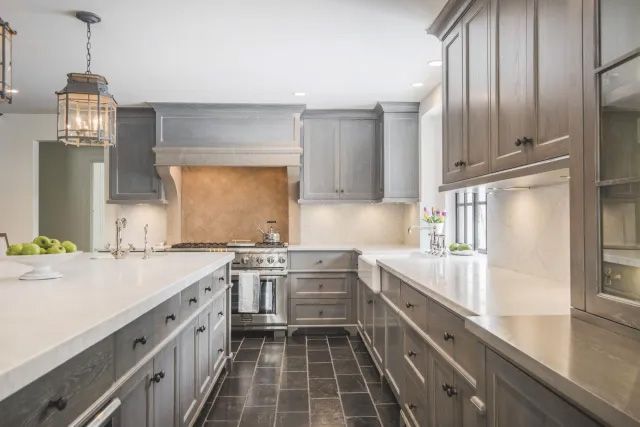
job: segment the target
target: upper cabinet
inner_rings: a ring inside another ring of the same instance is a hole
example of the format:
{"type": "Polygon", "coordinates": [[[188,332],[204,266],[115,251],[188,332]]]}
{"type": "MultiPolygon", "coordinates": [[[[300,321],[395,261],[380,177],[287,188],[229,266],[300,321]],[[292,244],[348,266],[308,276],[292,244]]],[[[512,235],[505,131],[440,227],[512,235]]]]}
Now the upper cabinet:
{"type": "MultiPolygon", "coordinates": [[[[448,184],[459,182],[462,188],[466,180],[569,155],[570,141],[579,137],[580,119],[575,113],[580,111],[579,95],[581,68],[581,43],[580,0],[478,0],[472,1],[450,0],[429,30],[443,40],[443,183],[448,184]]],[[[531,174],[534,168],[522,168],[521,175],[531,174]]],[[[493,175],[485,181],[500,180],[499,176],[493,175]]]]}
{"type": "Polygon", "coordinates": [[[163,194],[161,181],[155,169],[155,155],[153,151],[156,141],[156,117],[153,108],[118,108],[117,115],[117,135],[116,146],[109,149],[109,203],[153,203],[163,202],[163,194]]]}

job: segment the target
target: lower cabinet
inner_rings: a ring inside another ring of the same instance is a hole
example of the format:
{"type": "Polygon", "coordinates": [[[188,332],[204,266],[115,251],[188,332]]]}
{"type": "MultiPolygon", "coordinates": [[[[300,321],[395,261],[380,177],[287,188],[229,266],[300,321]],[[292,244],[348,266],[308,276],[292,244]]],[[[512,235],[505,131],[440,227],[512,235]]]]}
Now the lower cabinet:
{"type": "Polygon", "coordinates": [[[198,398],[203,397],[210,386],[213,375],[209,354],[214,357],[211,345],[211,307],[203,312],[198,316],[198,320],[196,328],[197,352],[197,364],[198,398]]]}
{"type": "Polygon", "coordinates": [[[120,390],[119,397],[121,401],[120,414],[120,427],[150,427],[154,425],[153,380],[154,373],[153,366],[153,361],[149,361],[130,378],[120,390]]]}
{"type": "Polygon", "coordinates": [[[385,305],[386,328],[385,373],[389,383],[401,401],[403,397],[404,379],[403,361],[404,357],[403,346],[403,324],[399,315],[391,308],[385,305]]]}
{"type": "Polygon", "coordinates": [[[175,427],[178,422],[177,400],[178,380],[177,370],[178,364],[178,346],[175,340],[155,356],[153,363],[154,368],[152,377],[153,383],[153,418],[155,427],[175,427]]]}
{"type": "Polygon", "coordinates": [[[373,345],[373,330],[374,308],[374,293],[363,283],[362,285],[364,290],[363,294],[364,298],[364,323],[363,328],[365,337],[364,337],[371,349],[373,345]]]}
{"type": "Polygon", "coordinates": [[[359,279],[357,279],[356,293],[357,309],[356,308],[357,314],[356,313],[357,320],[357,324],[361,331],[364,331],[365,308],[366,304],[366,300],[365,289],[366,285],[359,279]]]}
{"type": "Polygon", "coordinates": [[[378,295],[373,294],[373,347],[374,357],[380,367],[384,366],[385,348],[385,326],[386,318],[384,304],[378,295]]]}
{"type": "Polygon", "coordinates": [[[179,344],[179,411],[180,418],[179,426],[188,426],[195,416],[198,398],[197,373],[197,337],[196,333],[197,323],[197,319],[193,319],[182,332],[178,338],[179,344]]]}

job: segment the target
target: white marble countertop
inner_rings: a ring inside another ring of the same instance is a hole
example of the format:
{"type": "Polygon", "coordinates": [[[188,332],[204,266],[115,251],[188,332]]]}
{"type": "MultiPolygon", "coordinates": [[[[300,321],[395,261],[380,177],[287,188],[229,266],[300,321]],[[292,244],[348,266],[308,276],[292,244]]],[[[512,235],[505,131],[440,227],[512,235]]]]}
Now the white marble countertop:
{"type": "Polygon", "coordinates": [[[297,244],[288,246],[289,251],[355,251],[360,255],[364,254],[387,253],[392,253],[397,252],[402,253],[406,252],[407,253],[420,250],[419,247],[400,244],[297,244]]]}
{"type": "Polygon", "coordinates": [[[505,317],[493,316],[471,317],[466,320],[466,328],[492,347],[531,373],[558,393],[578,404],[585,411],[600,419],[605,425],[626,426],[640,426],[640,364],[638,360],[640,353],[640,341],[610,331],[568,315],[557,316],[517,316],[505,317]]]}
{"type": "Polygon", "coordinates": [[[8,396],[106,337],[203,277],[233,260],[234,253],[159,253],[146,260],[142,260],[142,254],[131,254],[127,259],[90,259],[89,254],[84,254],[56,268],[65,275],[60,279],[40,281],[21,281],[16,278],[30,268],[7,261],[7,257],[0,257],[0,340],[2,347],[0,354],[0,401],[8,396]]]}
{"type": "Polygon", "coordinates": [[[480,255],[469,257],[448,256],[444,258],[421,254],[413,254],[409,256],[397,257],[384,257],[377,260],[378,265],[400,278],[422,293],[430,297],[463,316],[478,315],[535,315],[568,314],[570,309],[570,285],[520,273],[510,270],[488,266],[486,256],[480,255]]]}
{"type": "Polygon", "coordinates": [[[619,264],[633,267],[640,268],[640,250],[616,249],[603,249],[603,260],[607,262],[619,264]]]}

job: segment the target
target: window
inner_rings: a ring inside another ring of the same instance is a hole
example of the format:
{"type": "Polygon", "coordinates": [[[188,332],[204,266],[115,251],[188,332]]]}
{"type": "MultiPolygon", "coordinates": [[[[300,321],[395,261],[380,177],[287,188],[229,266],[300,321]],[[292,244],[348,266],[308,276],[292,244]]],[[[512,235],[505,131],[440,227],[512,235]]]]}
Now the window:
{"type": "Polygon", "coordinates": [[[487,204],[486,193],[482,192],[475,193],[455,193],[455,239],[457,243],[466,243],[472,245],[472,247],[482,253],[487,253],[487,204]]]}

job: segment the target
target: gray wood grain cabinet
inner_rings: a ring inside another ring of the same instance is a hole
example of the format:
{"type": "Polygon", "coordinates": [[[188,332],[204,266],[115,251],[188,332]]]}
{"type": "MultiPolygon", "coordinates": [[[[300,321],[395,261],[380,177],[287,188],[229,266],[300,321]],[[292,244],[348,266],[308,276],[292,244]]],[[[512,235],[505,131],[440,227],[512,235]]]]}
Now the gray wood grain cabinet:
{"type": "Polygon", "coordinates": [[[180,426],[188,426],[195,417],[196,413],[199,391],[197,381],[198,377],[197,366],[197,360],[198,356],[197,349],[197,341],[198,339],[196,329],[198,326],[197,319],[193,319],[183,331],[178,338],[180,351],[179,356],[179,402],[180,426]]]}
{"type": "Polygon", "coordinates": [[[153,149],[156,143],[156,119],[154,110],[150,108],[118,108],[117,115],[117,141],[115,146],[109,148],[109,203],[163,203],[163,194],[161,182],[155,168],[155,156],[153,149]]]}

